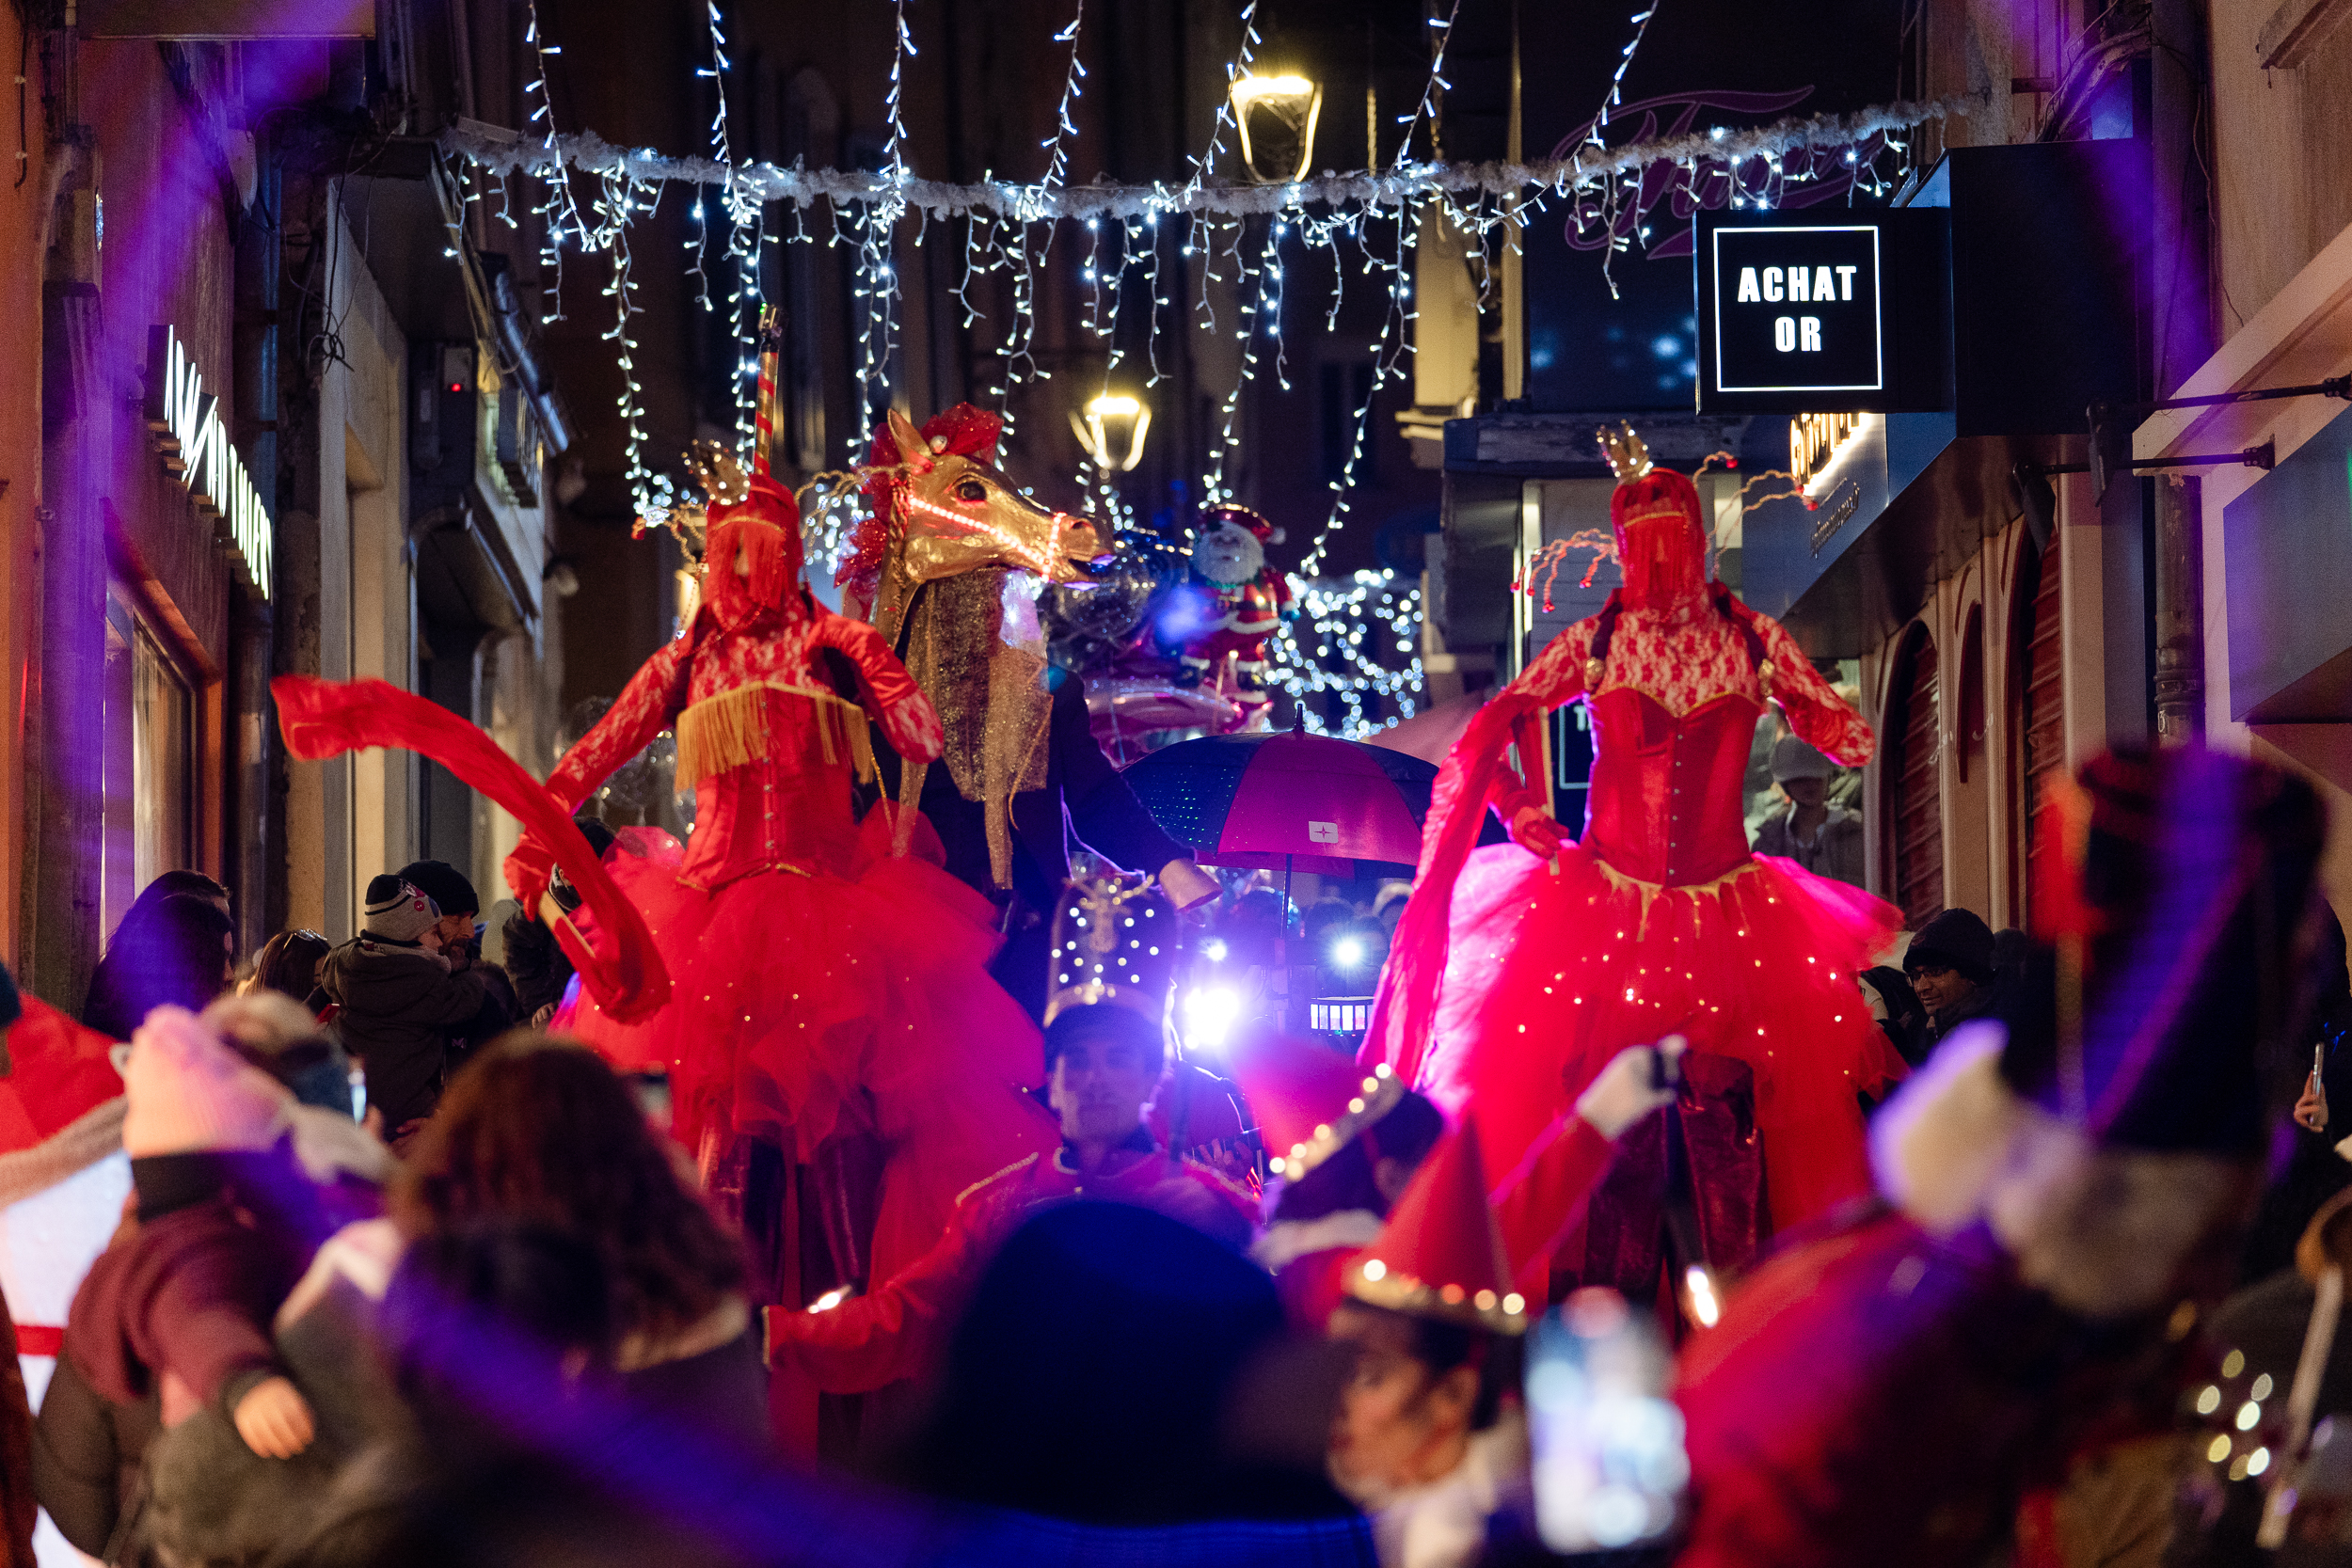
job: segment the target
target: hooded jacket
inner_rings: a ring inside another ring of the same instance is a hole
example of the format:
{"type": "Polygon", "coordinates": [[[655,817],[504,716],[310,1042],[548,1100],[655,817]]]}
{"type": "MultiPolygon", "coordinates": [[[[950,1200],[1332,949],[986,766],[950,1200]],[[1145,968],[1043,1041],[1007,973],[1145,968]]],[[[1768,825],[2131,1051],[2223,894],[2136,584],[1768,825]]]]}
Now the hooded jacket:
{"type": "Polygon", "coordinates": [[[364,935],[333,949],[320,966],[320,987],[342,1009],[337,1020],[346,1048],[364,1064],[370,1103],[381,1109],[387,1137],[407,1123],[430,1114],[438,1101],[450,1033],[463,1030],[492,999],[485,974],[475,969],[453,973],[439,957],[419,946],[364,935]]]}

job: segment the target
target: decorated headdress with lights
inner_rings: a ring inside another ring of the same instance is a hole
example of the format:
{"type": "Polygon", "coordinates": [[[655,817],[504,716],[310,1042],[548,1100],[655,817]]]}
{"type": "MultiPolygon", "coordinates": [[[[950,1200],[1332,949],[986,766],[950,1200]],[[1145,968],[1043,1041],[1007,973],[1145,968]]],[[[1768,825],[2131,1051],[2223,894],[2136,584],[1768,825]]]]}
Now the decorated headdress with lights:
{"type": "Polygon", "coordinates": [[[850,551],[836,574],[835,583],[866,602],[873,600],[896,527],[898,499],[912,475],[927,470],[932,458],[952,453],[993,464],[1005,421],[1000,416],[964,402],[939,413],[922,426],[919,434],[930,456],[904,454],[887,421],[875,428],[866,463],[855,471],[870,510],[850,536],[850,551]]]}
{"type": "Polygon", "coordinates": [[[1391,1212],[1377,1240],[1345,1269],[1343,1293],[1367,1305],[1500,1334],[1519,1334],[1529,1325],[1524,1298],[1513,1291],[1500,1231],[1487,1198],[1488,1189],[1474,1122],[1467,1117],[1429,1156],[1391,1212]]]}
{"type": "Polygon", "coordinates": [[[1068,1007],[1108,1002],[1134,1010],[1158,1025],[1165,1025],[1175,966],[1184,943],[1173,902],[1150,876],[1105,872],[1073,878],[1066,887],[1055,911],[1044,1021],[1048,1023],[1068,1007]]]}
{"type": "Polygon", "coordinates": [[[1233,1077],[1257,1122],[1270,1172],[1295,1184],[1357,1138],[1373,1133],[1377,1124],[1407,1096],[1406,1085],[1384,1063],[1367,1072],[1327,1047],[1281,1036],[1257,1040],[1233,1062],[1233,1077]]]}
{"type": "Polygon", "coordinates": [[[687,499],[639,517],[631,535],[640,538],[653,527],[666,528],[680,542],[700,586],[702,602],[723,626],[736,630],[766,614],[804,610],[796,589],[803,568],[799,508],[791,493],[766,472],[746,472],[733,453],[714,440],[699,440],[684,453],[685,465],[707,498],[707,506],[687,499]],[[749,561],[748,575],[737,570],[741,561],[749,561]]]}
{"type": "Polygon", "coordinates": [[[1692,481],[1680,473],[1655,466],[1645,441],[1627,424],[1615,431],[1599,428],[1596,439],[1618,480],[1610,503],[1615,555],[1625,577],[1624,602],[1634,608],[1658,608],[1705,593],[1708,537],[1701,500],[1692,481]]]}

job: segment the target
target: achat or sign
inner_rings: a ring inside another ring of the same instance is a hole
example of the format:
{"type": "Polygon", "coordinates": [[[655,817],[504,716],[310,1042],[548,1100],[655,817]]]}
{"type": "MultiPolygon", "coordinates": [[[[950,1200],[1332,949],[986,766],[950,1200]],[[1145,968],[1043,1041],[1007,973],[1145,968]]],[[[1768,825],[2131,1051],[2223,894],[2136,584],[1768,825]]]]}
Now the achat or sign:
{"type": "Polygon", "coordinates": [[[205,391],[201,375],[169,325],[155,325],[150,331],[145,416],[166,467],[184,483],[200,515],[212,519],[238,558],[249,584],[265,598],[271,594],[272,523],[262,499],[230,439],[217,397],[205,391]]]}
{"type": "Polygon", "coordinates": [[[1885,384],[1885,343],[1881,304],[1882,258],[1877,229],[1867,224],[1715,229],[1710,237],[1716,286],[1711,301],[1714,342],[1706,370],[1719,391],[1763,393],[1883,390],[1885,384]]]}
{"type": "Polygon", "coordinates": [[[1702,213],[1695,227],[1700,404],[1703,412],[1797,413],[1946,407],[1949,293],[1941,213],[1839,209],[1810,220],[1804,212],[1702,213]]]}

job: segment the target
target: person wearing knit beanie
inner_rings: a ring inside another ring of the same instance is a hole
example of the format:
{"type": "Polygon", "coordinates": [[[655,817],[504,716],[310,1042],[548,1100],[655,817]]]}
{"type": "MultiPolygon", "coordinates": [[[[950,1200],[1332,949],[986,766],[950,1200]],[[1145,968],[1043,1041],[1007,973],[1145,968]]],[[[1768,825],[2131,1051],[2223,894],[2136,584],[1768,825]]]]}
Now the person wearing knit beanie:
{"type": "Polygon", "coordinates": [[[344,1045],[364,1066],[368,1104],[381,1113],[385,1136],[397,1146],[403,1131],[432,1113],[452,1063],[452,1037],[469,1042],[503,1031],[510,1015],[491,989],[492,971],[478,965],[453,964],[442,947],[438,906],[431,895],[394,873],[373,877],[367,886],[361,935],[332,949],[319,965],[318,988],[340,1009],[335,1019],[344,1045]]]}
{"type": "Polygon", "coordinates": [[[430,896],[393,874],[380,874],[371,880],[366,891],[364,931],[378,940],[410,945],[424,944],[425,933],[437,930],[440,911],[430,896]]]}

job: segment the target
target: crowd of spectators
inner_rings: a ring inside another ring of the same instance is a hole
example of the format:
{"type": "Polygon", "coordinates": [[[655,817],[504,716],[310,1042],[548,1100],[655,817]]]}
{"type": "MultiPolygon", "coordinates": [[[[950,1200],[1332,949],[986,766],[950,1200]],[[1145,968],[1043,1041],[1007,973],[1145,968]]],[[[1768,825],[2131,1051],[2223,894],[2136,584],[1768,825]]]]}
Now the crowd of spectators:
{"type": "MultiPolygon", "coordinates": [[[[543,926],[518,912],[487,928],[472,886],[453,867],[422,861],[373,879],[360,934],[339,945],[305,929],[273,937],[237,986],[229,893],[192,872],[159,878],[126,915],[97,971],[84,1020],[119,1039],[133,1201],[78,1295],[28,1449],[34,1492],[70,1542],[110,1563],[745,1562],[788,1560],[794,1530],[845,1516],[989,1560],[1036,1544],[990,1508],[1064,1521],[1057,1542],[1181,1542],[1210,1521],[1253,1520],[1252,1553],[1438,1568],[1533,1548],[1521,1343],[1460,1312],[1413,1310],[1364,1287],[1360,1259],[1440,1222],[1432,1182],[1465,1158],[1443,1115],[1415,1091],[1357,1075],[1341,1052],[1269,1042],[1277,1009],[1241,1018],[1216,1065],[1240,1079],[1273,1166],[1181,1159],[1152,1113],[1175,1067],[1161,1029],[1109,1003],[1065,1007],[1045,1032],[1042,1093],[1062,1143],[965,1193],[938,1245],[894,1278],[857,1281],[813,1303],[777,1301],[632,1085],[583,1048],[530,1029],[560,1000],[569,969],[543,926]],[[803,1378],[834,1402],[826,1481],[778,1443],[772,1378],[803,1378]],[[1345,1081],[1322,1103],[1296,1090],[1320,1071],[1345,1081]]],[[[2312,1073],[2295,1113],[2302,1142],[2268,1195],[2222,1325],[2280,1384],[2333,1249],[2352,1259],[2351,1173],[2332,1104],[2352,1103],[2352,990],[2334,927],[2312,1073]]],[[[1856,978],[1893,1046],[1916,1069],[2015,1009],[2034,983],[2022,938],[1949,909],[1910,933],[1899,958],[1856,978]]],[[[1258,876],[1240,879],[1195,926],[1193,946],[1230,974],[1284,970],[1282,941],[1321,968],[1327,994],[1371,989],[1408,883],[1311,883],[1294,904],[1258,876]]],[[[1675,1054],[1632,1048],[1609,1067],[1570,1117],[1600,1169],[1613,1141],[1673,1097],[1675,1054]]],[[[1830,842],[1836,819],[1804,816],[1802,787],[1786,826],[1807,853],[1830,842]]],[[[1465,1177],[1484,1230],[1487,1180],[1465,1177]]],[[[1805,759],[1774,757],[1800,787],[1805,759]]]]}

